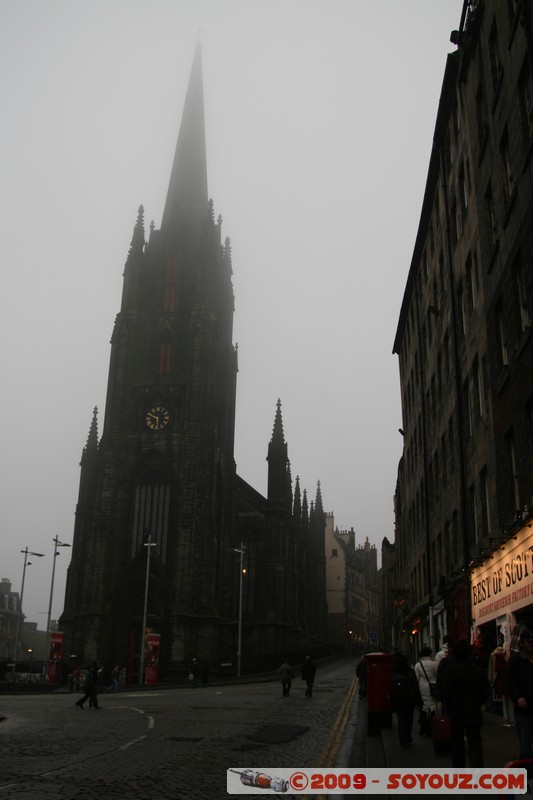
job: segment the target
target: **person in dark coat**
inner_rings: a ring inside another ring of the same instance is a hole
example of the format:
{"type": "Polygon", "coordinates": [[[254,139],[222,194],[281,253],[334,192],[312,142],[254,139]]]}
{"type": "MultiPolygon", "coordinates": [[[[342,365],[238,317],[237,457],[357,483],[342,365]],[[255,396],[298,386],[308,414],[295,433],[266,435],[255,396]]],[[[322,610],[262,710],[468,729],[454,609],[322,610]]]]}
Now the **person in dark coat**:
{"type": "Polygon", "coordinates": [[[282,693],[283,697],[289,697],[291,685],[293,676],[292,669],[288,661],[286,660],[279,669],[279,674],[280,680],[282,684],[282,693]]]}
{"type": "Polygon", "coordinates": [[[518,641],[519,651],[512,654],[507,664],[506,675],[507,691],[514,704],[516,730],[519,742],[519,760],[533,758],[533,633],[527,630],[521,630],[518,641]]]}
{"type": "Polygon", "coordinates": [[[447,637],[446,648],[446,654],[441,657],[437,664],[436,684],[441,698],[442,713],[444,716],[448,716],[448,711],[443,691],[443,679],[447,670],[454,662],[454,658],[453,651],[455,643],[450,637],[447,637]]]}
{"type": "Polygon", "coordinates": [[[359,698],[363,698],[366,697],[367,691],[367,663],[363,656],[359,661],[356,667],[356,675],[358,679],[359,685],[359,698]]]}
{"type": "Polygon", "coordinates": [[[391,710],[397,714],[398,726],[398,735],[401,747],[405,749],[411,746],[412,740],[412,728],[415,708],[422,708],[422,699],[416,675],[406,656],[402,654],[398,654],[395,659],[391,680],[391,710]]]}
{"type": "Polygon", "coordinates": [[[303,665],[302,663],[301,674],[302,678],[306,683],[306,687],[305,698],[312,698],[312,693],[314,681],[316,673],[316,667],[310,656],[306,656],[303,665]]]}
{"type": "Polygon", "coordinates": [[[75,705],[83,711],[85,700],[89,700],[90,708],[99,709],[98,697],[97,696],[98,672],[98,666],[96,660],[89,665],[84,684],[84,693],[83,697],[76,701],[75,705]]]}
{"type": "MultiPolygon", "coordinates": [[[[483,751],[481,734],[482,716],[482,708],[490,696],[490,686],[486,672],[474,662],[472,648],[467,640],[461,640],[454,644],[452,660],[441,677],[443,695],[451,722],[452,767],[466,767],[464,742],[465,736],[468,742],[470,767],[483,767],[483,751]]],[[[448,656],[442,663],[452,657],[448,656]]]]}

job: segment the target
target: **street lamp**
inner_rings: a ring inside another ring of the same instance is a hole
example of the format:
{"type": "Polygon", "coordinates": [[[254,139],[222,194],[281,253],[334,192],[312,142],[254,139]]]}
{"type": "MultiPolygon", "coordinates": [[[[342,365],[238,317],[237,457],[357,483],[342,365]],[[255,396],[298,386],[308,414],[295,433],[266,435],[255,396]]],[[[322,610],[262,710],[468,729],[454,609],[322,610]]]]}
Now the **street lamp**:
{"type": "Polygon", "coordinates": [[[243,566],[245,547],[245,545],[242,541],[239,548],[232,548],[233,551],[240,554],[240,570],[239,593],[239,604],[238,627],[237,663],[237,677],[241,678],[242,643],[242,622],[243,600],[243,584],[244,564],[243,566]]]}
{"type": "Polygon", "coordinates": [[[26,567],[33,563],[27,561],[28,555],[39,557],[44,557],[44,554],[31,551],[29,551],[27,546],[24,550],[19,551],[24,554],[24,563],[23,568],[21,589],[19,603],[19,607],[17,616],[15,640],[14,649],[13,660],[16,664],[20,631],[20,624],[23,614],[22,610],[23,606],[22,606],[24,590],[26,567]]]}
{"type": "Polygon", "coordinates": [[[45,671],[46,677],[48,677],[50,640],[50,627],[52,607],[53,594],[56,558],[59,555],[58,550],[59,547],[70,547],[71,545],[60,541],[57,535],[53,540],[54,544],[53,564],[52,573],[50,594],[49,605],[47,615],[46,643],[45,646],[45,671]]]}
{"type": "Polygon", "coordinates": [[[139,673],[139,686],[143,686],[144,672],[145,650],[145,642],[147,618],[148,594],[151,548],[156,547],[156,543],[151,543],[151,534],[149,534],[147,540],[144,544],[147,549],[147,557],[146,570],[144,603],[141,642],[140,666],[139,673]]]}

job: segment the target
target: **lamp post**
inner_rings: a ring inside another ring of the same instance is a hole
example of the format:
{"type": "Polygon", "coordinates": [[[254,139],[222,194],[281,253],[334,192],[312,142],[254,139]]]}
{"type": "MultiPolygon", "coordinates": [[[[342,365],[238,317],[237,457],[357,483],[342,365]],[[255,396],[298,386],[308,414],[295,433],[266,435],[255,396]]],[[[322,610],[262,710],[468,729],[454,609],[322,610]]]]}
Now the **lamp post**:
{"type": "Polygon", "coordinates": [[[15,642],[14,647],[13,660],[16,664],[20,631],[20,623],[23,615],[22,608],[24,589],[26,567],[30,565],[33,562],[28,562],[28,555],[39,557],[44,557],[44,554],[31,551],[29,551],[27,546],[24,550],[19,551],[24,554],[24,563],[23,568],[21,589],[19,603],[16,626],[15,642]]]}
{"type": "Polygon", "coordinates": [[[47,615],[47,624],[45,644],[45,674],[48,678],[50,639],[50,627],[52,607],[53,594],[56,558],[59,554],[58,549],[60,547],[70,547],[70,544],[61,542],[56,534],[56,537],[52,540],[54,543],[53,563],[49,603],[47,615]]]}
{"type": "Polygon", "coordinates": [[[145,642],[147,618],[148,596],[149,578],[150,564],[151,548],[156,546],[156,543],[151,543],[151,534],[149,534],[147,541],[143,544],[147,549],[147,558],[146,567],[145,588],[144,601],[141,642],[140,666],[139,673],[139,686],[143,687],[144,673],[145,651],[145,642]]]}
{"type": "Polygon", "coordinates": [[[239,604],[238,627],[237,663],[237,678],[241,677],[242,645],[242,622],[243,600],[243,585],[244,563],[245,544],[241,541],[239,548],[231,548],[236,552],[240,554],[240,569],[239,592],[239,604]]]}

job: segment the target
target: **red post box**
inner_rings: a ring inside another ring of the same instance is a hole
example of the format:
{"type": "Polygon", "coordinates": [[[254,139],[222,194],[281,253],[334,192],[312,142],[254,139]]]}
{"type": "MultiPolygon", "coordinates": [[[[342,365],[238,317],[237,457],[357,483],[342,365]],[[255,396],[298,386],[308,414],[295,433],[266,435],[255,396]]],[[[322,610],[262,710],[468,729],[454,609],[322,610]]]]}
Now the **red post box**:
{"type": "Polygon", "coordinates": [[[380,734],[382,728],[388,728],[392,726],[392,716],[390,699],[391,677],[391,655],[386,653],[369,653],[364,656],[367,667],[367,734],[371,736],[380,734]]]}

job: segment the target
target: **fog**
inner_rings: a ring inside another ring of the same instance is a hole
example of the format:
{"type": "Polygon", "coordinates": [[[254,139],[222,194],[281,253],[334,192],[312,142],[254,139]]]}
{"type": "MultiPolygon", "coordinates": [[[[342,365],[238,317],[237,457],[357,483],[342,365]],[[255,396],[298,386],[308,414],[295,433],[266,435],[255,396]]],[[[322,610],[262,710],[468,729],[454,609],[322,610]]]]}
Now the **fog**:
{"type": "MultiPolygon", "coordinates": [[[[27,569],[23,604],[26,617],[45,629],[52,570],[53,536],[71,544],[82,454],[95,405],[103,419],[112,328],[120,306],[123,269],[139,205],[144,204],[146,225],[160,224],[190,68],[198,36],[202,42],[209,192],[232,247],[236,311],[233,340],[239,345],[235,453],[239,475],[266,494],[267,450],[279,397],[292,472],[313,500],[320,479],[324,506],[340,528],[355,527],[357,544],[394,539],[393,497],[402,443],[398,365],[392,347],[419,218],[446,55],[454,50],[448,35],[460,22],[462,0],[151,0],[0,0],[0,150],[2,271],[1,324],[1,522],[0,571],[20,593],[24,547],[46,554],[27,569]]],[[[57,559],[52,618],[62,613],[69,550],[64,548],[57,559]]]]}

